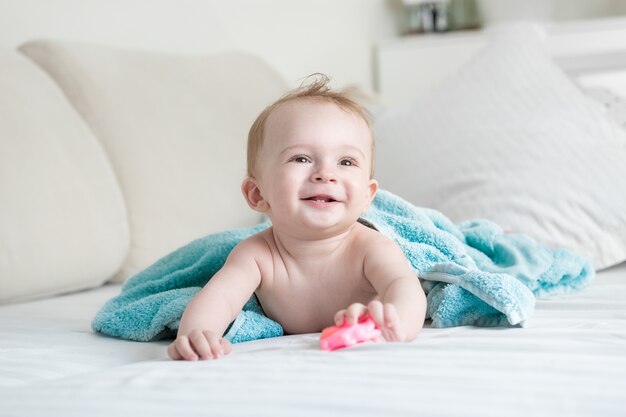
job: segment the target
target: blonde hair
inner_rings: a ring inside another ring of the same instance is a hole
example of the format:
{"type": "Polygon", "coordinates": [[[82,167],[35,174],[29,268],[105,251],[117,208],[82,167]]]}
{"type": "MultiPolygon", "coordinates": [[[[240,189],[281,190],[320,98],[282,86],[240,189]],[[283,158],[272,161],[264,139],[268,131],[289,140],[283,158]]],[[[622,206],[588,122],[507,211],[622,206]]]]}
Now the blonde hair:
{"type": "Polygon", "coordinates": [[[264,109],[259,115],[252,125],[248,133],[247,154],[247,175],[253,178],[256,167],[257,158],[264,141],[264,130],[267,119],[272,112],[279,106],[287,102],[300,99],[312,99],[332,103],[345,110],[349,111],[362,118],[366,123],[371,135],[371,158],[370,177],[373,177],[374,161],[374,137],[372,127],[372,119],[370,113],[363,107],[354,100],[349,97],[355,93],[350,89],[346,89],[335,91],[330,88],[330,78],[326,75],[317,73],[307,77],[299,87],[288,92],[275,102],[264,109]]]}

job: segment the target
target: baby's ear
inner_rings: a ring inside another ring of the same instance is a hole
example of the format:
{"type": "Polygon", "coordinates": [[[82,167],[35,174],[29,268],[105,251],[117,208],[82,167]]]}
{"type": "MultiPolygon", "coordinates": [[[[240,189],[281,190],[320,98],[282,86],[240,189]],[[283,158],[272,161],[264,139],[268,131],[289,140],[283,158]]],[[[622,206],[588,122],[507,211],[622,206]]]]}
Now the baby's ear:
{"type": "Polygon", "coordinates": [[[378,190],[379,186],[377,181],[373,179],[372,178],[369,182],[368,188],[367,190],[368,194],[367,199],[367,203],[364,212],[368,209],[378,190]]]}
{"type": "Polygon", "coordinates": [[[269,205],[263,197],[255,179],[251,177],[246,177],[243,182],[241,189],[245,199],[249,206],[254,210],[261,212],[265,212],[269,209],[269,205]]]}

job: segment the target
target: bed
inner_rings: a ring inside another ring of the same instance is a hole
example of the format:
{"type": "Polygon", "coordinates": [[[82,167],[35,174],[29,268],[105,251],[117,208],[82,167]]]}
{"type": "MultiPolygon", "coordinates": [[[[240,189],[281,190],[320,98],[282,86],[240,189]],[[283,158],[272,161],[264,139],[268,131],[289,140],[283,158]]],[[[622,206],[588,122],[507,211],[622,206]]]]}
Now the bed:
{"type": "Polygon", "coordinates": [[[0,337],[3,352],[0,367],[2,416],[97,416],[149,414],[156,416],[180,415],[201,416],[253,415],[260,416],[326,415],[369,416],[455,415],[508,416],[548,415],[622,416],[626,407],[626,304],[626,263],[599,273],[594,283],[582,292],[539,300],[535,314],[526,328],[490,328],[462,327],[438,329],[426,327],[418,339],[410,344],[363,344],[344,351],[326,352],[319,350],[319,334],[308,334],[246,342],[237,346],[230,356],[215,362],[173,362],[166,359],[166,342],[138,343],[95,335],[90,328],[91,319],[101,305],[120,291],[120,285],[109,285],[93,290],[37,301],[0,307],[0,337]]]}
{"type": "MultiPolygon", "coordinates": [[[[470,34],[462,54],[458,51],[459,38],[382,42],[378,52],[378,86],[385,105],[380,100],[366,102],[375,113],[378,144],[377,175],[383,185],[414,203],[439,209],[456,222],[483,215],[493,219],[508,230],[528,232],[548,245],[570,245],[592,261],[598,272],[589,286],[580,291],[539,297],[534,314],[524,327],[433,327],[429,321],[415,342],[404,344],[363,344],[328,353],[319,349],[319,334],[292,335],[237,344],[231,355],[218,361],[178,362],[167,360],[167,341],[135,342],[94,333],[90,323],[100,308],[123,290],[120,282],[161,255],[190,239],[181,229],[210,231],[210,226],[195,224],[207,206],[196,191],[158,177],[144,186],[159,165],[148,166],[148,176],[141,178],[124,163],[134,155],[122,152],[115,128],[129,147],[145,126],[131,124],[127,131],[115,114],[132,111],[132,99],[119,109],[105,100],[140,83],[138,77],[100,90],[91,88],[110,81],[111,73],[93,72],[115,59],[130,69],[143,68],[146,62],[174,73],[188,58],[130,54],[49,41],[31,43],[20,50],[60,87],[85,124],[80,128],[103,144],[95,164],[108,157],[112,162],[105,174],[122,184],[101,201],[87,194],[91,209],[104,208],[117,231],[99,252],[87,243],[94,232],[68,243],[71,250],[28,258],[32,264],[51,265],[49,272],[33,269],[35,273],[67,280],[55,287],[42,285],[28,300],[11,299],[0,307],[0,416],[129,416],[141,413],[153,416],[457,416],[626,416],[626,163],[626,140],[622,107],[626,75],[626,20],[552,26],[547,32],[556,61],[565,72],[552,69],[553,62],[535,65],[533,46],[512,35],[525,55],[508,55],[510,61],[495,61],[493,49],[471,61],[486,39],[470,34]],[[452,80],[425,101],[407,102],[408,89],[417,99],[440,80],[441,61],[418,58],[426,81],[403,67],[414,58],[413,47],[427,54],[434,43],[443,52],[447,41],[453,46],[443,63],[452,80]],[[497,67],[490,82],[510,85],[511,68],[520,69],[530,62],[527,88],[508,91],[507,95],[532,93],[521,100],[495,95],[512,106],[492,105],[493,92],[487,83],[473,83],[471,78],[497,67]],[[174,206],[151,218],[138,210],[171,196],[168,187],[197,198],[197,213],[181,216],[182,207],[174,206]],[[531,111],[537,104],[554,106],[538,116],[528,129],[512,129],[510,114],[531,111]],[[465,109],[488,112],[490,133],[521,131],[515,136],[500,135],[498,143],[480,140],[485,123],[468,123],[488,113],[464,113],[465,109]],[[169,225],[179,233],[164,246],[152,248],[151,226],[164,235],[169,225]],[[54,256],[93,279],[72,282],[54,256]],[[539,159],[548,166],[567,169],[565,176],[528,168],[539,159]],[[487,162],[466,168],[461,157],[478,150],[487,162]],[[566,98],[569,114],[554,116],[561,103],[553,97],[566,98]],[[510,147],[548,133],[534,146],[510,147]],[[129,244],[136,264],[125,263],[129,244]],[[582,40],[583,49],[572,48],[572,40],[582,40]],[[457,65],[461,75],[452,75],[450,65],[457,65]],[[135,201],[129,192],[145,193],[135,201]],[[108,116],[116,123],[102,127],[108,116]],[[564,128],[567,135],[549,135],[564,128]],[[571,160],[583,169],[571,170],[571,160]],[[572,76],[577,85],[562,80],[572,76]],[[137,218],[146,223],[137,230],[137,218]]],[[[228,104],[245,108],[247,118],[285,86],[267,67],[242,56],[221,56],[222,61],[205,60],[200,68],[216,77],[233,76],[244,84],[237,95],[260,83],[266,88],[258,98],[228,104]],[[212,73],[216,62],[250,68],[252,72],[212,73]]],[[[161,136],[145,159],[179,150],[161,136]]],[[[222,186],[224,205],[236,218],[241,212],[222,186]]],[[[207,165],[193,158],[207,149],[189,146],[189,166],[207,165]]],[[[165,84],[156,77],[141,81],[155,89],[165,84]]],[[[239,144],[218,158],[229,160],[241,150],[239,144]]],[[[239,226],[256,222],[244,209],[239,226]]],[[[195,80],[183,71],[184,82],[194,87],[195,80]]],[[[219,219],[210,225],[217,231],[224,224],[219,219]]],[[[100,172],[98,187],[107,185],[100,172]]],[[[85,221],[77,211],[72,221],[85,221]]],[[[141,120],[156,122],[154,114],[141,120]]],[[[185,101],[194,95],[185,91],[185,101]]]]}

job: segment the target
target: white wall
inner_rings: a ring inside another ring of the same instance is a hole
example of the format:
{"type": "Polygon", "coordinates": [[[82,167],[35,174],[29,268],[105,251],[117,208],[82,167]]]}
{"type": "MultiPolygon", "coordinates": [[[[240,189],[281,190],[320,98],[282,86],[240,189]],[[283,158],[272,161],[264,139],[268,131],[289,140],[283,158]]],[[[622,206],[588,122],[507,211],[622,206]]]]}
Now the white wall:
{"type": "Polygon", "coordinates": [[[15,47],[28,39],[46,37],[183,53],[200,53],[231,49],[252,51],[268,60],[294,85],[303,77],[314,72],[323,72],[332,76],[339,85],[356,84],[369,89],[373,81],[372,49],[377,39],[394,35],[398,32],[396,21],[401,5],[399,1],[389,0],[0,0],[0,46],[15,47]]]}
{"type": "MultiPolygon", "coordinates": [[[[338,85],[355,84],[369,90],[374,84],[373,50],[379,40],[400,34],[406,26],[402,0],[0,0],[0,46],[13,48],[29,39],[45,37],[182,53],[202,53],[230,49],[238,49],[254,52],[271,62],[293,86],[303,77],[314,72],[323,72],[332,76],[338,85]]],[[[626,13],[626,0],[555,0],[555,19],[593,17],[626,13]]]]}
{"type": "Polygon", "coordinates": [[[626,15],[626,1],[622,0],[554,0],[555,4],[554,9],[554,19],[559,20],[566,20],[604,17],[620,15],[626,15]]]}

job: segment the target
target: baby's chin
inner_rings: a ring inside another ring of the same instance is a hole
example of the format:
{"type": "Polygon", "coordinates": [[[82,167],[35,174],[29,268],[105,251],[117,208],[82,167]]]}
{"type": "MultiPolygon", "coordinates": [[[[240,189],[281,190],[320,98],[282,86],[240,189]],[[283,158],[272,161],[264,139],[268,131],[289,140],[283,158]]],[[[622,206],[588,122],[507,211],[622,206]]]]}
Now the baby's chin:
{"type": "Polygon", "coordinates": [[[310,220],[302,222],[298,228],[298,232],[305,238],[312,239],[324,239],[345,234],[349,232],[359,223],[357,223],[358,217],[353,220],[351,218],[350,220],[338,222],[312,221],[310,220]]]}

